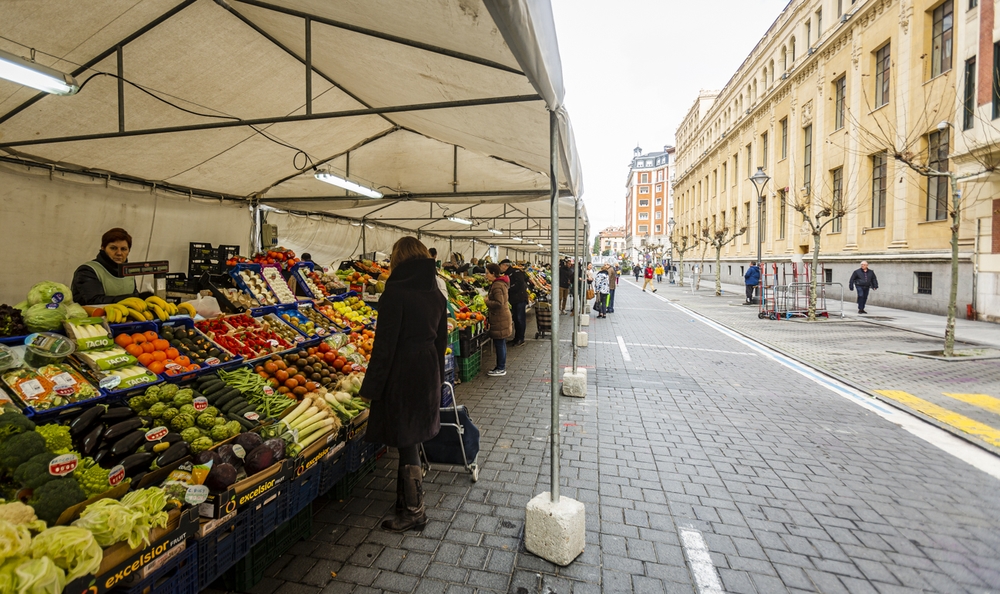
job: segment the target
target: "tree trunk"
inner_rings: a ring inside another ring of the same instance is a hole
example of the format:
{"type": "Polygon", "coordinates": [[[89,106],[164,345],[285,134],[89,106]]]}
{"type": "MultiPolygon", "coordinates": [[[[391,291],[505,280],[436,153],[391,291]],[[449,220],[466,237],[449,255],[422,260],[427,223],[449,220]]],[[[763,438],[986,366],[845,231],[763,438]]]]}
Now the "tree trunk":
{"type": "Polygon", "coordinates": [[[716,279],[715,280],[715,296],[722,296],[721,285],[721,251],[722,247],[720,245],[716,245],[715,248],[716,279]]]}
{"type": "Polygon", "coordinates": [[[817,287],[818,262],[820,249],[820,230],[814,230],[812,234],[813,236],[813,251],[810,269],[810,289],[808,311],[808,321],[816,321],[817,287]]]}
{"type": "Polygon", "coordinates": [[[954,356],[955,326],[957,303],[957,294],[959,278],[959,249],[960,209],[961,197],[954,174],[948,175],[952,196],[951,255],[951,284],[949,296],[948,311],[946,326],[944,349],[943,353],[945,357],[954,356]]]}
{"type": "Polygon", "coordinates": [[[678,271],[678,287],[684,287],[684,252],[679,252],[678,271]]]}

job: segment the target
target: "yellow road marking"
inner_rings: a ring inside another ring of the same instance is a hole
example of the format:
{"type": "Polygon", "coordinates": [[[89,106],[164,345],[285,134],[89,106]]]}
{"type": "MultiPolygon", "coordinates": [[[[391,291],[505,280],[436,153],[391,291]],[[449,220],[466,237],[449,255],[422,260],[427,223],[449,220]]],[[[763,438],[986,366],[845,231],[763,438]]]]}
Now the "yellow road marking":
{"type": "Polygon", "coordinates": [[[1000,399],[995,398],[985,394],[972,394],[944,393],[944,395],[949,397],[978,407],[989,411],[996,414],[1000,414],[1000,399]]]}
{"type": "Polygon", "coordinates": [[[886,390],[875,390],[876,393],[901,403],[921,413],[950,426],[977,437],[994,446],[1000,447],[1000,430],[994,428],[902,391],[886,390]]]}

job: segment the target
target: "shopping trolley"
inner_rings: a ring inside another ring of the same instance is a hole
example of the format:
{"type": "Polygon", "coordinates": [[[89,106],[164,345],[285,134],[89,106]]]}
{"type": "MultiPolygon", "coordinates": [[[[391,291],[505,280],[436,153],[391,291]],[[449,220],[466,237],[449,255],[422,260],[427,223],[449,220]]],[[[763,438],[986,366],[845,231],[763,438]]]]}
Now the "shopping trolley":
{"type": "Polygon", "coordinates": [[[549,302],[538,300],[534,305],[537,330],[534,339],[539,339],[547,333],[552,333],[552,306],[549,302]]]}
{"type": "Polygon", "coordinates": [[[471,473],[473,483],[478,480],[479,468],[477,460],[480,446],[480,433],[478,428],[474,425],[466,407],[458,404],[455,395],[453,383],[445,382],[443,388],[442,404],[451,400],[449,405],[440,408],[441,428],[438,435],[420,446],[423,474],[429,472],[432,463],[451,465],[463,465],[467,471],[471,473]]]}

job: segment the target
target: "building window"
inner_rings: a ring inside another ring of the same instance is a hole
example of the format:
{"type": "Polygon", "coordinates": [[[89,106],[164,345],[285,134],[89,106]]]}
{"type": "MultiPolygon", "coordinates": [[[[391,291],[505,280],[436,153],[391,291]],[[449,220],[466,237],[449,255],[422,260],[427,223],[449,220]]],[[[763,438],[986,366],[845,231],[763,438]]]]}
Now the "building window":
{"type": "MultiPolygon", "coordinates": [[[[749,226],[751,219],[751,210],[750,202],[745,202],[745,216],[744,223],[749,226]]],[[[744,244],[750,244],[750,234],[745,232],[744,237],[744,244]]],[[[736,226],[737,222],[734,215],[734,226],[736,226]]]]}
{"type": "Polygon", "coordinates": [[[638,214],[638,219],[641,220],[648,220],[649,218],[649,213],[647,212],[643,212],[638,214]]]}
{"type": "Polygon", "coordinates": [[[655,203],[658,206],[662,205],[662,198],[656,198],[655,203]]]}
{"type": "Polygon", "coordinates": [[[656,226],[655,224],[655,229],[656,233],[660,233],[662,229],[661,225],[657,224],[656,226]]]}
{"type": "Polygon", "coordinates": [[[843,15],[843,0],[837,0],[837,14],[838,18],[843,15]]]}
{"type": "Polygon", "coordinates": [[[827,283],[832,283],[833,281],[833,270],[831,269],[824,269],[824,282],[827,283]]]}
{"type": "Polygon", "coordinates": [[[963,104],[963,130],[969,130],[974,127],[976,92],[976,58],[972,57],[966,61],[965,72],[965,78],[963,104]]]}
{"type": "Polygon", "coordinates": [[[932,77],[937,76],[951,69],[952,65],[953,10],[953,0],[947,0],[934,10],[933,17],[932,48],[932,77]]]}
{"type": "Polygon", "coordinates": [[[664,172],[663,170],[659,170],[657,173],[657,178],[656,176],[657,181],[663,181],[664,179],[664,172]]]}
{"type": "Polygon", "coordinates": [[[842,230],[842,217],[837,215],[843,210],[842,199],[843,167],[832,170],[832,211],[831,216],[835,217],[831,223],[831,233],[840,233],[842,230]]]}
{"type": "Polygon", "coordinates": [[[886,204],[887,182],[887,170],[888,156],[886,152],[876,154],[872,157],[873,165],[872,190],[872,228],[883,228],[886,224],[886,204]]]}
{"type": "Polygon", "coordinates": [[[733,156],[734,167],[733,170],[734,175],[733,176],[732,185],[735,186],[738,184],[738,160],[739,158],[738,153],[733,156]]]}
{"type": "Polygon", "coordinates": [[[639,191],[640,194],[649,194],[650,192],[649,186],[640,186],[639,191]]]}
{"type": "Polygon", "coordinates": [[[876,52],[875,77],[875,108],[881,107],[887,104],[889,100],[890,82],[890,45],[888,43],[876,52]]]}
{"type": "Polygon", "coordinates": [[[662,192],[663,188],[663,185],[661,184],[656,184],[655,189],[656,192],[662,192]]]}
{"type": "Polygon", "coordinates": [[[787,144],[788,122],[787,117],[780,120],[781,138],[781,159],[787,158],[787,144]]]}
{"type": "Polygon", "coordinates": [[[782,189],[778,191],[779,203],[779,218],[778,239],[784,239],[785,237],[787,198],[786,190],[782,189]]]}
{"type": "Polygon", "coordinates": [[[796,57],[796,40],[794,36],[790,38],[790,46],[791,52],[790,59],[792,64],[794,64],[796,57]]]}
{"type": "Polygon", "coordinates": [[[648,173],[641,173],[640,176],[640,183],[647,183],[649,182],[649,178],[648,173]]]}
{"type": "MultiPolygon", "coordinates": [[[[944,220],[948,215],[949,178],[944,176],[929,176],[928,180],[927,207],[927,221],[944,220]]],[[[928,165],[931,170],[942,172],[948,172],[949,132],[946,128],[945,130],[928,134],[928,165]]]]}
{"type": "Polygon", "coordinates": [[[807,195],[811,188],[811,171],[812,149],[812,126],[811,125],[804,127],[804,140],[803,163],[803,182],[807,195]]]}
{"type": "Polygon", "coordinates": [[[752,144],[747,144],[746,149],[747,177],[751,176],[753,172],[752,169],[752,144]]]}
{"type": "Polygon", "coordinates": [[[654,218],[657,219],[662,219],[662,211],[657,211],[654,218]]]}
{"type": "Polygon", "coordinates": [[[638,228],[638,233],[647,233],[648,231],[648,225],[639,225],[638,228]]]}
{"type": "Polygon", "coordinates": [[[846,74],[834,82],[835,98],[835,124],[834,129],[838,130],[844,127],[845,113],[846,74]]]}
{"type": "Polygon", "coordinates": [[[761,157],[760,162],[762,167],[767,168],[768,150],[768,134],[764,132],[761,136],[761,157]]]}
{"type": "Polygon", "coordinates": [[[970,10],[977,7],[978,5],[978,0],[969,0],[968,7],[970,10]]]}
{"type": "Polygon", "coordinates": [[[915,293],[919,294],[932,295],[932,272],[914,272],[915,293]]]}
{"type": "Polygon", "coordinates": [[[812,29],[812,25],[811,20],[806,22],[806,38],[807,42],[806,45],[807,51],[811,48],[812,42],[812,35],[811,37],[812,29]]]}
{"type": "Polygon", "coordinates": [[[649,203],[649,199],[640,199],[639,202],[639,206],[642,207],[648,207],[649,203]]]}

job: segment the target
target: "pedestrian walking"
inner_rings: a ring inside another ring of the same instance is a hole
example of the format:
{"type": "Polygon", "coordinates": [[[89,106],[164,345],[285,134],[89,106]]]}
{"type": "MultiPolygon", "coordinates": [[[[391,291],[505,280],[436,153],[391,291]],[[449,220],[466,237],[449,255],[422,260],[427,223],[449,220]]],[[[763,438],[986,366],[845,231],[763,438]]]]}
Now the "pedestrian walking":
{"type": "Polygon", "coordinates": [[[675,284],[676,278],[677,269],[676,265],[671,264],[669,267],[669,284],[675,284]]]}
{"type": "Polygon", "coordinates": [[[652,282],[654,275],[654,271],[653,267],[647,264],[644,270],[644,280],[642,289],[645,293],[647,285],[651,287],[654,293],[658,290],[654,287],[652,287],[652,282]]]}
{"type": "Polygon", "coordinates": [[[878,282],[874,271],[870,270],[866,261],[862,261],[859,269],[855,270],[849,280],[849,290],[857,290],[857,302],[859,314],[868,314],[865,310],[866,303],[869,295],[869,290],[878,290],[878,282]]]}
{"type": "Polygon", "coordinates": [[[634,266],[633,267],[633,273],[635,278],[635,282],[638,283],[641,272],[642,274],[642,269],[640,266],[636,265],[634,266]]]}
{"type": "Polygon", "coordinates": [[[437,289],[435,265],[426,247],[414,237],[403,237],[394,244],[390,259],[390,274],[379,302],[379,332],[375,339],[364,383],[358,394],[371,402],[367,431],[364,438],[368,442],[385,444],[398,450],[395,517],[382,523],[383,529],[399,532],[423,528],[427,522],[422,485],[423,474],[418,453],[419,445],[436,436],[440,428],[441,387],[444,376],[444,356],[448,340],[446,300],[437,289]]]}
{"type": "Polygon", "coordinates": [[[609,290],[608,305],[607,303],[606,313],[614,313],[614,298],[619,276],[620,276],[620,269],[617,265],[609,266],[608,272],[609,290]]]}
{"type": "Polygon", "coordinates": [[[661,283],[664,272],[662,264],[657,264],[654,271],[656,278],[656,282],[661,283]]]}
{"type": "Polygon", "coordinates": [[[563,314],[567,313],[566,307],[569,296],[573,278],[573,270],[566,259],[559,261],[559,268],[558,272],[559,276],[560,300],[560,313],[563,314]]]}
{"type": "Polygon", "coordinates": [[[506,339],[513,333],[513,323],[509,304],[509,278],[501,272],[500,266],[489,262],[486,266],[486,280],[491,283],[485,302],[488,308],[488,318],[490,326],[489,333],[493,341],[496,354],[496,367],[487,373],[491,377],[497,377],[506,375],[506,339]]]}
{"type": "Polygon", "coordinates": [[[760,269],[756,262],[751,262],[744,275],[746,290],[746,297],[745,304],[751,304],[755,303],[754,294],[760,282],[760,269]]]}
{"type": "Polygon", "coordinates": [[[598,313],[598,318],[607,318],[607,304],[610,298],[609,275],[610,265],[604,264],[600,271],[595,275],[594,287],[595,289],[595,307],[598,313]]]}
{"type": "Polygon", "coordinates": [[[588,262],[586,272],[586,295],[585,304],[596,297],[594,287],[595,273],[594,268],[592,263],[588,262]]]}
{"type": "Polygon", "coordinates": [[[525,273],[508,259],[504,259],[499,264],[501,272],[509,278],[508,300],[511,305],[514,331],[514,337],[509,346],[514,347],[525,344],[526,316],[526,309],[528,302],[527,279],[525,273]]]}

